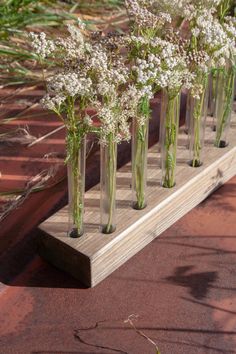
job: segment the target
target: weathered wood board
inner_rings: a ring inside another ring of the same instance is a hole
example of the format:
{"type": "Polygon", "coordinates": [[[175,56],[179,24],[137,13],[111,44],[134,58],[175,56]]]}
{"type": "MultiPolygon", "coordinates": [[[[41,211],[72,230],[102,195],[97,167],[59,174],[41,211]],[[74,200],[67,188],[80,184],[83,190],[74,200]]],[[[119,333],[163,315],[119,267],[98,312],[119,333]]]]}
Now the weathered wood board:
{"type": "Polygon", "coordinates": [[[100,199],[99,185],[86,192],[85,201],[86,208],[85,217],[85,233],[80,239],[72,239],[67,236],[67,207],[62,209],[40,225],[42,235],[39,241],[39,251],[42,256],[57,267],[69,273],[90,288],[96,285],[143,248],[184,215],[206,198],[215,190],[236,174],[236,115],[233,113],[233,121],[229,136],[230,144],[225,148],[220,149],[213,146],[214,133],[211,128],[211,118],[208,119],[206,131],[206,143],[204,164],[200,167],[194,169],[188,165],[189,155],[187,148],[187,138],[182,129],[179,138],[178,163],[175,188],[169,189],[160,187],[161,172],[160,167],[160,156],[158,152],[158,145],[153,146],[148,152],[148,180],[147,195],[148,205],[142,212],[131,208],[131,167],[130,163],[118,170],[117,177],[117,229],[113,234],[107,235],[102,234],[99,229],[100,213],[99,203],[100,199]]]}

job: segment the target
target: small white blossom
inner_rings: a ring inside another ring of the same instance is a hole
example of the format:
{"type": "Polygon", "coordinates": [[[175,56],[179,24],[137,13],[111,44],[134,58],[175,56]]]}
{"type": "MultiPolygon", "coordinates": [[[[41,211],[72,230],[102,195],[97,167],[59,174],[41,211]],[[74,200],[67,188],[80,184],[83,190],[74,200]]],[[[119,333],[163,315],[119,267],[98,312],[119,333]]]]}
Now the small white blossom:
{"type": "Polygon", "coordinates": [[[59,95],[51,97],[49,94],[46,94],[41,101],[40,101],[43,107],[53,111],[60,111],[60,107],[62,103],[66,100],[66,98],[65,96],[61,96],[59,95]]]}
{"type": "Polygon", "coordinates": [[[68,97],[83,96],[87,96],[91,95],[92,91],[92,82],[90,78],[82,77],[78,74],[74,72],[70,72],[66,73],[60,73],[56,75],[49,79],[47,84],[49,92],[57,95],[70,96],[68,97]]]}
{"type": "Polygon", "coordinates": [[[55,45],[53,41],[46,38],[46,34],[43,32],[39,33],[41,34],[35,34],[37,33],[30,32],[29,35],[29,37],[31,41],[31,45],[34,50],[35,50],[36,54],[40,56],[43,60],[44,59],[50,55],[51,54],[52,54],[55,49],[55,45]]]}
{"type": "Polygon", "coordinates": [[[196,27],[194,27],[193,29],[192,27],[191,33],[192,31],[192,35],[195,37],[198,37],[200,33],[200,29],[196,27]]]}

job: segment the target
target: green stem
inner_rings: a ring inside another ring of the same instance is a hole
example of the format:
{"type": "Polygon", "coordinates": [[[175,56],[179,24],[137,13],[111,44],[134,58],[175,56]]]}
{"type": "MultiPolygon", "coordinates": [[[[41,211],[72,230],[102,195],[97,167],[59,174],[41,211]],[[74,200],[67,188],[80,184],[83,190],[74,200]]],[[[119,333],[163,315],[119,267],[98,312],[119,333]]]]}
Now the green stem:
{"type": "Polygon", "coordinates": [[[76,237],[80,236],[83,232],[83,188],[84,190],[82,172],[83,156],[80,155],[83,153],[83,144],[82,140],[84,136],[81,132],[77,124],[76,118],[74,112],[74,101],[71,99],[69,99],[68,110],[68,123],[67,146],[67,160],[70,165],[71,169],[71,174],[72,192],[71,199],[72,197],[71,206],[72,210],[70,211],[72,214],[73,230],[71,230],[71,237],[76,237]]]}
{"type": "Polygon", "coordinates": [[[217,68],[216,70],[215,68],[211,70],[211,77],[209,95],[209,113],[213,118],[213,128],[215,128],[215,112],[216,104],[217,86],[217,68]]]}
{"type": "Polygon", "coordinates": [[[171,95],[167,93],[166,95],[167,103],[166,113],[164,121],[164,132],[163,136],[164,140],[163,142],[164,148],[164,152],[165,156],[163,156],[164,160],[164,171],[163,186],[167,188],[172,188],[175,184],[175,173],[176,165],[177,145],[178,129],[179,121],[179,95],[171,95]]]}
{"type": "Polygon", "coordinates": [[[226,69],[222,72],[219,73],[219,76],[222,80],[219,81],[220,85],[218,95],[218,101],[219,99],[218,105],[222,106],[223,104],[223,109],[222,111],[220,106],[219,109],[220,114],[217,118],[217,127],[215,143],[216,148],[221,146],[222,137],[223,133],[229,122],[231,114],[232,106],[232,100],[234,89],[234,83],[235,73],[232,67],[231,69],[226,69]]]}
{"type": "Polygon", "coordinates": [[[133,139],[133,144],[132,151],[133,157],[132,161],[133,185],[133,190],[135,193],[136,200],[133,204],[133,208],[140,210],[145,208],[146,204],[145,196],[146,188],[146,164],[147,160],[148,138],[148,131],[150,112],[150,105],[148,97],[145,96],[141,99],[138,113],[144,121],[141,125],[138,120],[134,120],[133,139]]]}
{"type": "Polygon", "coordinates": [[[113,232],[115,227],[113,218],[114,214],[114,208],[116,193],[116,163],[117,157],[116,148],[116,144],[114,140],[113,134],[110,134],[108,140],[108,146],[104,147],[108,149],[108,154],[106,164],[108,165],[103,167],[106,168],[107,187],[108,195],[108,221],[106,225],[105,224],[104,233],[108,234],[113,232]]]}
{"type": "Polygon", "coordinates": [[[139,209],[143,209],[146,205],[145,200],[145,191],[146,179],[145,177],[146,173],[145,168],[146,170],[146,164],[147,144],[147,140],[148,126],[147,128],[148,120],[144,125],[140,126],[137,127],[137,131],[135,132],[135,136],[132,138],[136,140],[135,141],[134,144],[137,145],[133,148],[135,149],[134,156],[134,173],[135,183],[136,197],[137,201],[135,207],[135,208],[139,209]]]}
{"type": "Polygon", "coordinates": [[[193,158],[191,162],[192,167],[199,167],[201,164],[201,153],[202,149],[201,134],[201,126],[203,123],[203,119],[205,119],[206,118],[202,115],[205,115],[204,108],[206,89],[206,84],[205,87],[199,98],[200,99],[196,98],[194,104],[193,115],[192,119],[193,119],[193,148],[193,158]]]}
{"type": "Polygon", "coordinates": [[[228,13],[230,9],[231,5],[231,0],[223,0],[220,5],[219,10],[219,19],[221,23],[223,23],[225,19],[225,17],[228,13]]]}
{"type": "Polygon", "coordinates": [[[76,143],[74,147],[74,153],[72,159],[73,159],[72,166],[73,189],[73,223],[76,227],[78,234],[81,234],[83,227],[83,205],[82,192],[82,180],[81,172],[79,168],[79,164],[80,154],[81,153],[80,148],[76,143]]]}

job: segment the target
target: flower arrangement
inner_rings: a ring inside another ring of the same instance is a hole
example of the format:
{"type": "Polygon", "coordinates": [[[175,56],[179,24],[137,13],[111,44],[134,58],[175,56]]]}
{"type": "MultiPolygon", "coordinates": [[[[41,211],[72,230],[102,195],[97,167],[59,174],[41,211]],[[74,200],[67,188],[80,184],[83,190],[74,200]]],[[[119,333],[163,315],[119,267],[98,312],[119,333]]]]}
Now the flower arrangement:
{"type": "MultiPolygon", "coordinates": [[[[206,86],[209,72],[212,66],[214,68],[221,67],[226,62],[226,58],[232,57],[232,51],[235,51],[235,44],[223,24],[220,16],[218,14],[220,8],[220,14],[225,13],[226,10],[224,1],[209,1],[207,8],[206,4],[203,8],[197,7],[194,11],[191,20],[190,25],[193,47],[199,53],[200,50],[204,52],[205,60],[199,64],[194,66],[194,70],[197,74],[198,78],[195,82],[199,84],[200,91],[197,96],[194,91],[198,87],[193,85],[192,95],[195,101],[193,113],[192,142],[192,165],[198,166],[202,163],[200,155],[201,154],[204,142],[204,127],[207,110],[206,112],[207,95],[208,91],[206,86]],[[206,85],[201,84],[200,82],[206,85]]],[[[230,30],[232,32],[232,26],[230,30]]],[[[230,109],[231,112],[232,105],[230,109]]]]}
{"type": "Polygon", "coordinates": [[[101,205],[105,207],[104,215],[108,215],[103,231],[107,233],[114,231],[113,218],[115,203],[116,156],[117,150],[116,144],[129,139],[130,135],[128,119],[130,110],[125,98],[125,91],[120,90],[121,85],[124,85],[127,81],[128,70],[122,61],[122,57],[118,54],[119,48],[117,39],[115,44],[114,35],[104,36],[100,33],[88,33],[81,21],[77,27],[70,25],[68,27],[69,36],[65,38],[59,38],[54,41],[47,39],[44,33],[38,34],[31,34],[35,51],[40,57],[42,62],[45,57],[53,58],[57,62],[58,70],[47,79],[47,94],[42,100],[42,104],[47,108],[55,112],[65,125],[67,132],[67,156],[69,184],[69,205],[71,220],[69,224],[69,236],[78,237],[83,234],[84,192],[85,152],[85,137],[90,132],[95,132],[98,136],[102,148],[106,151],[103,159],[101,171],[101,196],[101,205]],[[96,116],[100,122],[99,127],[94,127],[92,118],[85,112],[90,105],[97,110],[96,116]]]}
{"type": "Polygon", "coordinates": [[[133,208],[140,210],[146,208],[146,181],[148,138],[148,132],[150,113],[150,100],[154,94],[153,87],[156,75],[157,66],[154,62],[155,57],[151,55],[151,51],[149,47],[149,42],[156,36],[156,30],[157,20],[155,16],[145,8],[140,5],[138,1],[130,1],[126,0],[126,5],[128,14],[133,20],[133,27],[132,32],[128,41],[129,47],[129,62],[131,69],[131,79],[133,83],[133,103],[135,108],[134,111],[132,137],[132,178],[133,200],[133,208]]]}
{"type": "MultiPolygon", "coordinates": [[[[178,32],[175,32],[175,27],[176,19],[172,12],[157,11],[158,5],[163,5],[165,11],[168,7],[168,3],[150,2],[127,1],[127,7],[131,17],[133,15],[135,23],[134,31],[131,37],[131,48],[130,52],[134,62],[132,69],[133,73],[133,79],[141,95],[142,101],[145,102],[144,97],[149,101],[157,91],[163,90],[163,98],[160,141],[161,139],[161,151],[163,175],[162,182],[163,187],[172,188],[175,184],[176,155],[179,120],[179,108],[180,104],[179,95],[182,87],[188,85],[191,78],[191,74],[188,69],[186,58],[187,54],[184,47],[184,40],[179,37],[178,32]]],[[[137,161],[136,176],[136,186],[142,186],[141,179],[142,174],[138,170],[145,170],[144,166],[141,162],[141,158],[140,149],[137,148],[137,157],[133,162],[137,161]]],[[[142,118],[138,124],[138,138],[141,143],[137,143],[137,147],[142,144],[144,133],[142,129],[148,130],[144,125],[145,119],[142,118]]],[[[144,104],[144,108],[147,107],[146,111],[142,112],[144,117],[149,117],[149,104],[144,104]]],[[[137,188],[137,196],[142,194],[138,191],[142,188],[137,188]]],[[[142,103],[139,107],[143,107],[142,103]]]]}
{"type": "Polygon", "coordinates": [[[222,25],[216,15],[218,6],[220,6],[221,1],[215,0],[204,2],[198,1],[188,4],[183,11],[185,15],[185,23],[188,29],[187,54],[188,52],[188,66],[195,77],[192,82],[190,90],[190,125],[189,129],[190,145],[190,162],[191,166],[196,167],[200,166],[203,160],[202,156],[204,144],[204,139],[205,123],[207,114],[208,92],[208,78],[211,66],[216,65],[224,61],[225,53],[228,53],[232,43],[222,25]]]}
{"type": "Polygon", "coordinates": [[[100,134],[99,138],[101,147],[101,220],[102,232],[106,234],[112,233],[116,227],[115,215],[116,189],[117,153],[117,144],[124,140],[130,140],[130,135],[129,120],[130,114],[126,94],[129,91],[124,87],[128,79],[128,70],[124,62],[124,58],[121,54],[121,49],[123,46],[123,38],[116,33],[110,33],[107,37],[98,32],[93,38],[93,57],[90,63],[91,71],[91,76],[93,80],[97,98],[97,101],[93,102],[94,106],[97,110],[97,115],[101,123],[100,130],[100,134]]]}
{"type": "Polygon", "coordinates": [[[218,84],[218,94],[222,86],[224,101],[223,110],[219,115],[215,146],[222,145],[222,136],[231,109],[235,68],[235,50],[236,20],[228,16],[229,0],[181,0],[125,0],[132,31],[126,35],[115,33],[89,32],[80,20],[77,26],[68,25],[68,36],[49,40],[44,33],[38,34],[31,33],[32,45],[42,64],[45,58],[51,58],[55,63],[56,69],[46,78],[47,93],[41,102],[45,107],[55,112],[66,127],[67,153],[69,192],[69,212],[71,216],[68,233],[72,237],[80,237],[83,233],[84,193],[85,180],[86,136],[91,132],[96,133],[101,147],[101,231],[108,235],[116,230],[116,189],[117,145],[123,141],[129,141],[132,135],[132,171],[133,209],[142,210],[147,204],[146,188],[147,178],[147,159],[149,122],[151,110],[150,101],[158,91],[162,92],[161,123],[160,133],[162,177],[161,185],[167,189],[175,186],[180,103],[181,90],[185,88],[189,90],[190,106],[190,166],[197,167],[202,164],[202,154],[204,143],[204,131],[208,93],[207,87],[209,73],[212,66],[220,68],[218,82],[223,72],[224,83],[218,84]],[[87,113],[90,106],[96,113],[91,117],[87,113]],[[231,65],[226,77],[225,66],[230,60],[231,65]],[[94,118],[99,123],[94,125],[94,118]]]}
{"type": "Polygon", "coordinates": [[[69,189],[69,204],[70,216],[68,233],[72,237],[77,237],[83,234],[84,194],[85,149],[85,139],[92,126],[92,122],[85,110],[94,97],[93,86],[88,67],[86,64],[91,54],[92,49],[83,32],[85,28],[81,21],[77,27],[70,25],[67,27],[69,35],[65,38],[59,38],[54,41],[47,39],[45,33],[37,34],[31,33],[32,45],[42,62],[47,56],[55,60],[58,66],[58,70],[49,77],[46,82],[47,86],[47,94],[42,100],[43,106],[55,112],[64,124],[67,132],[66,136],[68,172],[69,189]]]}

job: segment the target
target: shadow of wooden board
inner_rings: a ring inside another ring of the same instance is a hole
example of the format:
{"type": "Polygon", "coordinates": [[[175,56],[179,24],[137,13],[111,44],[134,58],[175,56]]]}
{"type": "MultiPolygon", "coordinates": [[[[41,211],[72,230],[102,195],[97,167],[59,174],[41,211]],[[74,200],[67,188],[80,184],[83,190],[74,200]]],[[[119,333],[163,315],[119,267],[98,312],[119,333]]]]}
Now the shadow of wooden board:
{"type": "Polygon", "coordinates": [[[62,209],[39,226],[43,232],[39,240],[39,251],[40,255],[59,268],[69,273],[89,287],[93,287],[108,276],[183,216],[200,203],[219,187],[236,174],[236,115],[233,113],[233,121],[229,136],[229,145],[224,148],[217,148],[213,146],[214,134],[211,127],[211,118],[207,118],[206,141],[204,163],[201,167],[193,168],[188,165],[189,155],[187,148],[187,137],[181,128],[179,140],[178,157],[178,163],[176,175],[176,186],[171,189],[161,188],[160,183],[161,178],[160,161],[160,155],[158,151],[158,145],[154,145],[148,152],[148,173],[147,194],[148,206],[143,210],[139,211],[132,209],[131,204],[132,191],[130,186],[131,180],[131,163],[127,164],[117,171],[117,229],[113,234],[105,235],[100,232],[99,185],[86,192],[85,199],[85,233],[80,239],[73,239],[67,236],[67,226],[68,222],[67,207],[62,209]]]}

